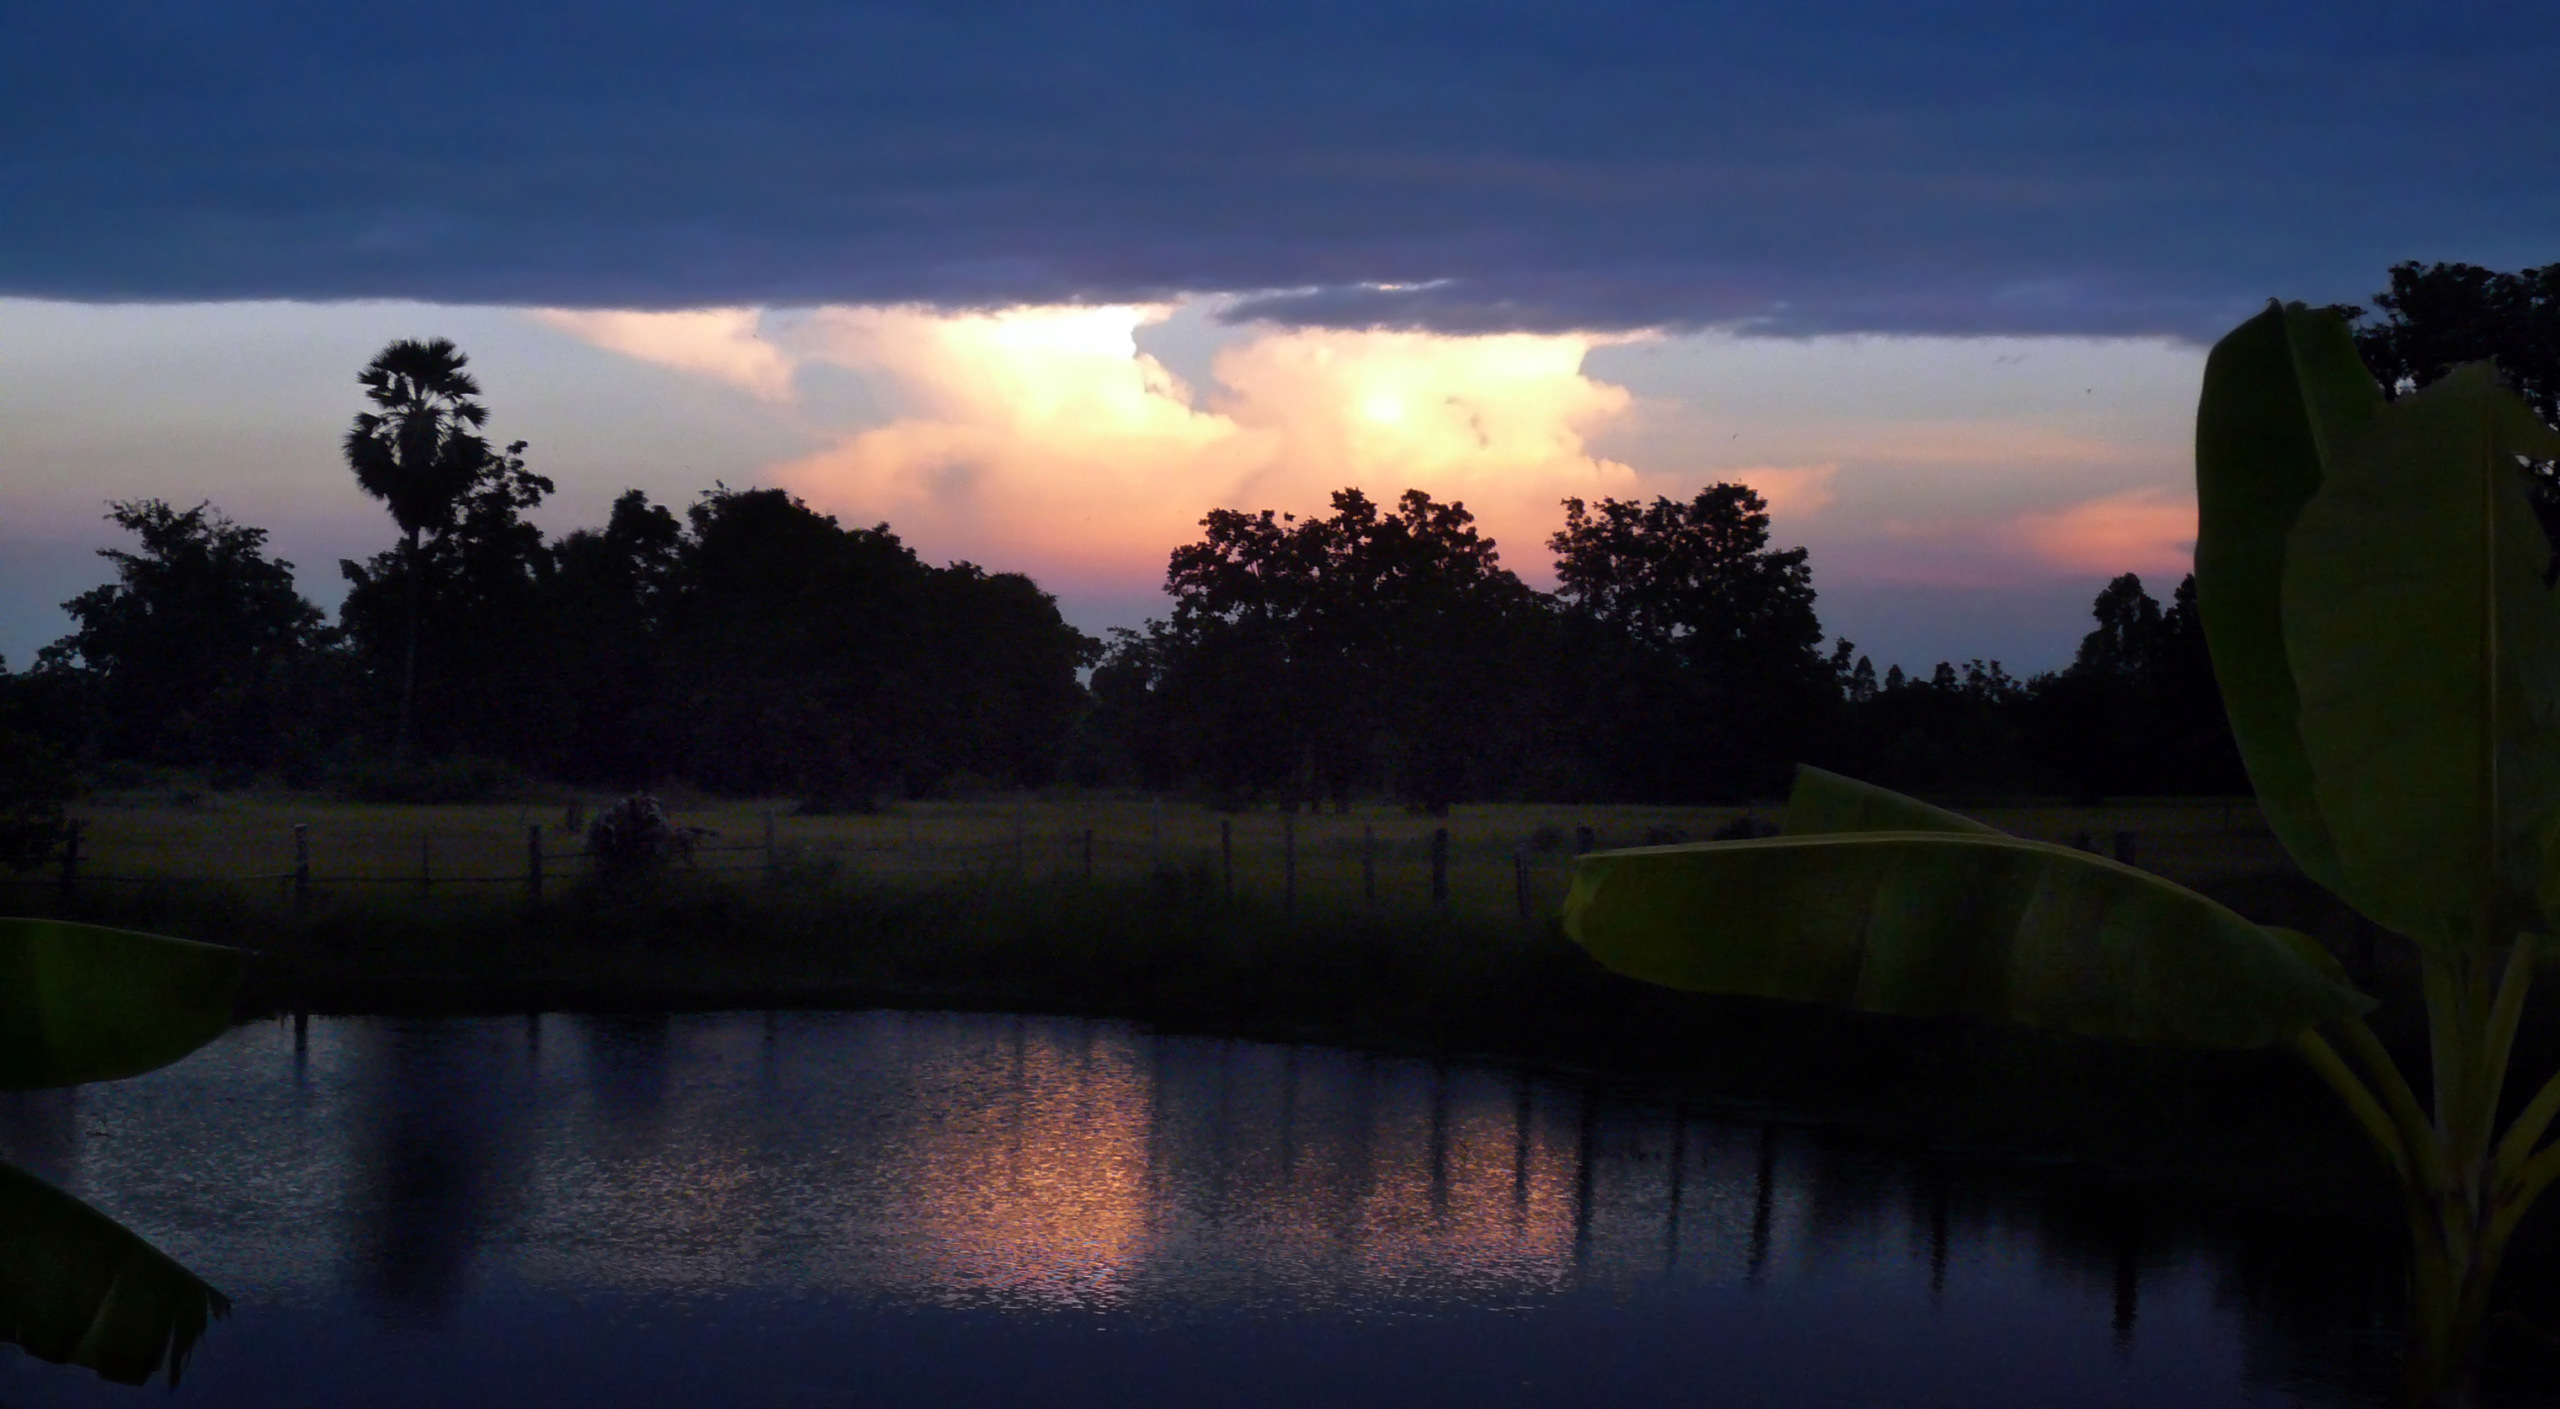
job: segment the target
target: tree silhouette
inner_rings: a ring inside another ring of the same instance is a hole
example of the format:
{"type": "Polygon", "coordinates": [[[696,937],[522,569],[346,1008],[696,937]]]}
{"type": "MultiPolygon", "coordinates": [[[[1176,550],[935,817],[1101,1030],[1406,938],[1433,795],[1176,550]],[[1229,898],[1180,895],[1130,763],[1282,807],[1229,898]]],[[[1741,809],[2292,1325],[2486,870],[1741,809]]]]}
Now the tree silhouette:
{"type": "Polygon", "coordinates": [[[108,518],[140,539],[139,552],[101,548],[119,578],[63,604],[77,629],[39,654],[39,667],[74,679],[89,724],[87,748],[107,756],[171,762],[261,763],[281,736],[286,694],[298,684],[294,676],[324,640],[321,612],[295,590],[291,564],[264,557],[265,530],[234,523],[205,503],[180,511],[159,499],[114,503],[108,518]]]}
{"type": "Polygon", "coordinates": [[[1556,557],[1560,597],[1569,607],[1569,649],[1594,690],[1577,707],[1614,725],[1612,773],[1657,794],[1666,786],[1687,796],[1732,798],[1764,794],[1783,783],[1785,769],[1812,747],[1845,683],[1819,652],[1821,636],[1806,549],[1771,549],[1767,504],[1748,486],[1722,482],[1686,501],[1565,500],[1566,526],[1548,541],[1556,557]]]}
{"type": "Polygon", "coordinates": [[[386,504],[403,536],[399,568],[405,580],[406,616],[395,732],[395,751],[404,761],[410,756],[418,642],[429,558],[474,513],[512,519],[516,511],[539,502],[551,483],[524,471],[519,441],[500,454],[479,434],[488,414],[475,379],[464,370],[469,360],[450,340],[392,341],[357,378],[377,410],[359,413],[343,441],[343,453],[362,490],[386,504]]]}
{"type": "Polygon", "coordinates": [[[1290,805],[1325,795],[1342,807],[1363,772],[1382,761],[1406,802],[1436,813],[1483,782],[1501,754],[1518,751],[1521,652],[1512,646],[1538,614],[1537,597],[1499,564],[1495,543],[1479,534],[1467,509],[1410,489],[1385,508],[1355,488],[1335,492],[1330,516],[1302,519],[1269,511],[1214,510],[1202,520],[1203,538],[1172,553],[1165,586],[1175,606],[1170,624],[1122,641],[1104,678],[1124,719],[1129,672],[1143,668],[1186,741],[1191,770],[1220,795],[1239,800],[1276,789],[1290,805]]]}

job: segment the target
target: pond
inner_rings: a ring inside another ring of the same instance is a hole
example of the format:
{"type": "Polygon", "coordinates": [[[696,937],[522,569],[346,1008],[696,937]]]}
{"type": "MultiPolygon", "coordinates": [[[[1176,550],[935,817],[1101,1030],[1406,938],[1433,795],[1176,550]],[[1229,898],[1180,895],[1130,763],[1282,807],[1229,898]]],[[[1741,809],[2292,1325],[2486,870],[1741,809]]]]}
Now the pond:
{"type": "MultiPolygon", "coordinates": [[[[2089,1175],[1956,1163],[1686,1108],[1666,1096],[1492,1067],[1158,1034],[1120,1024],[1047,1018],[878,1012],[259,1022],[148,1078],[0,1102],[0,1148],[130,1226],[233,1297],[174,1393],[177,1405],[1294,1405],[2356,1405],[2389,1403],[2398,1333],[2393,1249],[2328,1229],[2194,1209],[2089,1175]]],[[[0,1404],[133,1403],[141,1394],[0,1350],[0,1404]]]]}

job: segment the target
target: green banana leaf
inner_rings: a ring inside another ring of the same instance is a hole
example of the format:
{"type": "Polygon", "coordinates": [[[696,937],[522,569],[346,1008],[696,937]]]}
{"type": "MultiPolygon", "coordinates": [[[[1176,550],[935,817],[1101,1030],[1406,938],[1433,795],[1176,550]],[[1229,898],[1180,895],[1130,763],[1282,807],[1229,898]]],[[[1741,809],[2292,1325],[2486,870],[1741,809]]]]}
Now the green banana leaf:
{"type": "Polygon", "coordinates": [[[2425,944],[2501,945],[2522,929],[2547,929],[2540,898],[2546,858],[2560,842],[2560,603],[2541,579],[2551,551],[2530,504],[2518,454],[2560,456],[2560,435],[2541,425],[2485,365],[2470,366],[2382,408],[2363,424],[2323,438],[2323,485],[2304,506],[2289,536],[2281,598],[2286,645],[2301,702],[2300,729],[2318,804],[2345,873],[2347,898],[2377,920],[2425,944]]]}
{"type": "Polygon", "coordinates": [[[54,920],[0,917],[0,1090],[52,1087],[138,1075],[177,1060],[226,1030],[231,1021],[232,997],[247,956],[242,951],[177,939],[54,920]]]}
{"type": "Polygon", "coordinates": [[[2314,1024],[2372,1007],[2307,939],[2257,926],[2207,898],[2155,876],[2076,850],[2008,837],[1970,818],[1818,769],[1800,768],[1782,837],[1601,852],[1579,857],[1563,917],[1568,934],[1610,969],[1650,982],[1696,991],[1787,999],[1907,1016],[1976,1016],[2110,1039],[2206,1047],[2248,1047],[2288,1039],[2314,1024]],[[1878,821],[1897,830],[1855,830],[1878,821]]]}
{"type": "Polygon", "coordinates": [[[230,1304],[220,1293],[113,1220],[23,1171],[0,1163],[0,1339],[15,1343],[40,1360],[92,1369],[109,1381],[140,1386],[165,1367],[172,1388],[210,1320],[227,1316],[230,1304]]]}
{"type": "Polygon", "coordinates": [[[2270,823],[2309,874],[2376,921],[2432,947],[2500,944],[2519,930],[2548,930],[2560,897],[2560,606],[2540,578],[2550,551],[2529,504],[2518,455],[2560,456],[2560,439],[2481,367],[2466,368],[2398,402],[2384,402],[2338,314],[2295,306],[2271,308],[2223,340],[2209,358],[2198,422],[2199,600],[2233,730],[2270,823]]]}
{"type": "Polygon", "coordinates": [[[2006,835],[1988,824],[1884,788],[1807,765],[1798,766],[1780,832],[1786,836],[1885,831],[1931,831],[1994,836],[2006,835]]]}
{"type": "Polygon", "coordinates": [[[2207,1047],[2250,1047],[2282,1040],[2370,1004],[2317,971],[2282,940],[2205,897],[2115,862],[2050,844],[1939,831],[1831,834],[1600,852],[1579,858],[1563,916],[1567,933],[1606,966],[1635,978],[1688,990],[1788,999],[1908,1016],[1977,1016],[2113,1040],[2207,1047]]]}
{"type": "Polygon", "coordinates": [[[2227,717],[2268,825],[2308,876],[2336,894],[2347,891],[2344,871],[2317,803],[2311,766],[2299,734],[2300,703],[2286,650],[2280,601],[2288,539],[2297,516],[2322,483],[2319,426],[2369,421],[2383,400],[2347,338],[2316,336],[2321,318],[2344,330],[2336,315],[2272,305],[2222,339],[2208,354],[2195,432],[2200,531],[2195,550],[2198,603],[2227,717]]]}

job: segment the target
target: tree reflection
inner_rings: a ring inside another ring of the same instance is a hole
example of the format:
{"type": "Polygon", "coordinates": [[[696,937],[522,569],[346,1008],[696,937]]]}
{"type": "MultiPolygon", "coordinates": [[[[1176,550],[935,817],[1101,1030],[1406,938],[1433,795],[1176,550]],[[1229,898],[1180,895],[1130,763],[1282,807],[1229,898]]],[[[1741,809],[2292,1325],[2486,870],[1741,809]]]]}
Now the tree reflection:
{"type": "Polygon", "coordinates": [[[455,1304],[482,1241],[523,1189],[522,1087],[536,1053],[492,1027],[442,1022],[390,1025],[369,1048],[361,1074],[367,1123],[360,1135],[356,1215],[358,1294],[379,1307],[433,1321],[455,1304]]]}

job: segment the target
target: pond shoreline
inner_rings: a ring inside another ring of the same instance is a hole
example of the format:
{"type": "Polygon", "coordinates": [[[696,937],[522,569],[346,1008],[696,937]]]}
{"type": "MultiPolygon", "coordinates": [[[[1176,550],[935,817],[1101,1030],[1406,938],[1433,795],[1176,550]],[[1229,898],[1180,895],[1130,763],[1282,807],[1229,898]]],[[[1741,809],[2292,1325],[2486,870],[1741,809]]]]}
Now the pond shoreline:
{"type": "MultiPolygon", "coordinates": [[[[2388,1185],[2333,1100],[2286,1050],[2205,1053],[2136,1048],[1989,1025],[1856,1016],[1800,1005],[1669,992],[1610,975],[1564,939],[1552,918],[1525,923],[1422,911],[1284,912],[1267,902],[1225,895],[1204,876],[1178,874],[1137,882],[858,888],[835,881],[743,881],[678,875],[620,890],[578,887],[538,908],[495,895],[339,902],[305,911],[215,887],[169,887],[86,901],[72,917],[245,946],[260,955],[240,996],[243,1016],[857,1009],[1008,1011],[1133,1022],[1168,1032],[1363,1049],[1413,1058],[1527,1066],[1592,1082],[1666,1091],[1704,1112],[1840,1131],[1949,1159],[2082,1165],[2101,1177],[2156,1182],[2211,1199],[2314,1210],[2357,1224],[2393,1225],[2388,1185]]],[[[2319,933],[2357,966],[2353,933],[2284,875],[2248,876],[2224,899],[2254,917],[2319,933]]],[[[2560,1049],[2547,1017],[2519,1049],[2532,1062],[2560,1049]]],[[[2358,975],[2393,1008],[2390,972],[2358,975]]]]}

